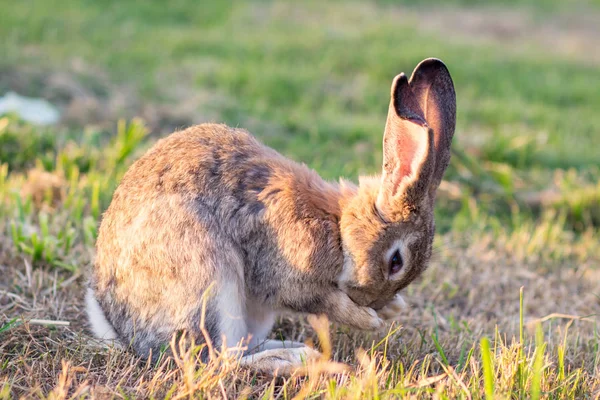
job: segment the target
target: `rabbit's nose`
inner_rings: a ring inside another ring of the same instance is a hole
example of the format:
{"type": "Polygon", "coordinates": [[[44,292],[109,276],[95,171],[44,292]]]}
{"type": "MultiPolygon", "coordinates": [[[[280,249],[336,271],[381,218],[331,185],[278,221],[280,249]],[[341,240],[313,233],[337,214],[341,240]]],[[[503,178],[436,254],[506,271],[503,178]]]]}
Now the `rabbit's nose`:
{"type": "Polygon", "coordinates": [[[381,309],[390,302],[390,300],[386,298],[382,299],[378,299],[369,304],[369,307],[374,309],[375,310],[379,310],[381,309]]]}

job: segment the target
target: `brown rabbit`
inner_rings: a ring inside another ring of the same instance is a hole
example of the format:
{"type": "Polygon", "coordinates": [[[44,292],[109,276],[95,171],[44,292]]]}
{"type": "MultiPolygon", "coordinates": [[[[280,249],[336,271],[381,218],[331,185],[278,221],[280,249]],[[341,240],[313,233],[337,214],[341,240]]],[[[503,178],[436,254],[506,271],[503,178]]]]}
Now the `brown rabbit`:
{"type": "Polygon", "coordinates": [[[242,363],[264,371],[288,370],[301,365],[303,359],[317,357],[319,353],[298,342],[265,340],[278,314],[285,311],[326,315],[333,321],[363,330],[377,330],[388,319],[396,318],[402,299],[396,294],[427,268],[435,229],[433,212],[436,189],[450,160],[450,148],[455,126],[455,93],[449,72],[439,59],[426,59],[417,66],[410,80],[402,73],[394,79],[383,143],[384,160],[382,177],[361,178],[358,187],[341,180],[339,184],[323,181],[315,172],[288,159],[260,143],[246,131],[212,123],[196,126],[164,138],[128,169],[101,223],[97,245],[97,255],[86,299],[90,322],[96,336],[131,346],[139,356],[155,358],[175,333],[186,332],[198,342],[204,341],[200,321],[212,344],[220,347],[242,345],[249,349],[239,355],[242,363]]]}

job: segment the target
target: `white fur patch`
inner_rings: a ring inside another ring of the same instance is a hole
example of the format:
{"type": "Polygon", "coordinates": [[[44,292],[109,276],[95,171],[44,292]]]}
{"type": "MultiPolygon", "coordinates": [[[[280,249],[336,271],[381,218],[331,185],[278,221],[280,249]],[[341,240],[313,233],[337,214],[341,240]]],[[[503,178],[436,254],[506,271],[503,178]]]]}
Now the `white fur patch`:
{"type": "MultiPolygon", "coordinates": [[[[218,298],[220,321],[220,327],[223,343],[228,347],[234,347],[239,345],[241,341],[247,339],[248,332],[246,320],[243,289],[238,286],[235,282],[224,282],[220,287],[218,298]]],[[[246,346],[246,343],[241,344],[246,346]]]]}
{"type": "Polygon", "coordinates": [[[246,324],[248,333],[250,337],[250,341],[247,348],[250,350],[262,344],[272,329],[277,314],[274,311],[267,307],[249,299],[246,299],[246,324]]]}
{"type": "Polygon", "coordinates": [[[107,319],[96,298],[92,289],[88,287],[85,298],[86,311],[92,331],[98,339],[109,341],[118,339],[117,333],[107,319]]]}

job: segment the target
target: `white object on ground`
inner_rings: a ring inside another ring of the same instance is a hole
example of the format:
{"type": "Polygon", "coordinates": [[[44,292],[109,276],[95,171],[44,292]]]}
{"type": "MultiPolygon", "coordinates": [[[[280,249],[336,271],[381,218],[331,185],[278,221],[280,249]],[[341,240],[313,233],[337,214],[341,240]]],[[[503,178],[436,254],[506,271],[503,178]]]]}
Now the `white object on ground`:
{"type": "Polygon", "coordinates": [[[57,108],[55,107],[47,101],[42,99],[25,97],[13,92],[9,92],[4,96],[0,98],[0,115],[8,113],[15,113],[22,119],[27,122],[38,125],[49,125],[57,123],[60,118],[60,114],[57,108]]]}

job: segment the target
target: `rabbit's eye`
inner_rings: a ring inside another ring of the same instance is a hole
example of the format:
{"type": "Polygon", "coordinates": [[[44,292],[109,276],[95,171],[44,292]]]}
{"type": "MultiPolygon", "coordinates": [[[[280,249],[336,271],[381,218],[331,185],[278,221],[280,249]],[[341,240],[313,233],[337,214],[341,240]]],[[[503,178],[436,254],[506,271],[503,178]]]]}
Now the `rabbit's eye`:
{"type": "Polygon", "coordinates": [[[390,260],[389,265],[389,274],[390,276],[398,272],[402,269],[403,265],[403,260],[399,250],[396,250],[393,254],[390,260]]]}

